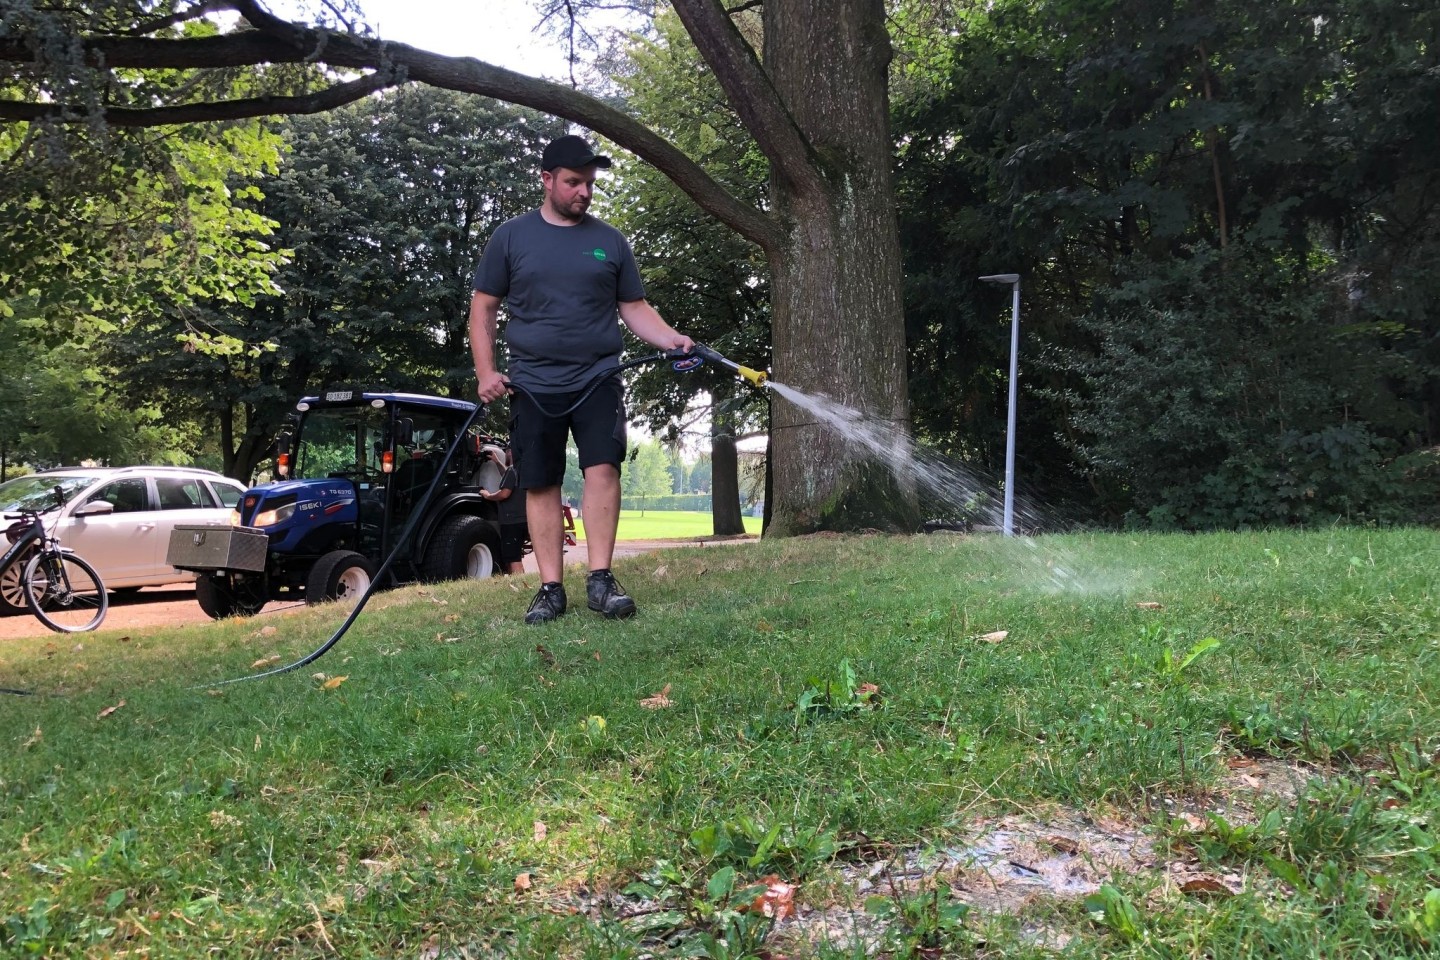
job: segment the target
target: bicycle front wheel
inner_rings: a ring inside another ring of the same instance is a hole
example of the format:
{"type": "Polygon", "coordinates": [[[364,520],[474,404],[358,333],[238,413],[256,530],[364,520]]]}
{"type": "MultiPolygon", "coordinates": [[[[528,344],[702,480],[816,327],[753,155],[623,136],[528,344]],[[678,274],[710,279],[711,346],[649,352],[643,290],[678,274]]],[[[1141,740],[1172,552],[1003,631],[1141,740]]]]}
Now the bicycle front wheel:
{"type": "Polygon", "coordinates": [[[108,611],[108,595],[99,575],[89,563],[72,554],[47,551],[32,558],[24,571],[22,583],[25,600],[32,613],[50,629],[61,632],[80,632],[92,630],[99,626],[108,611]]]}

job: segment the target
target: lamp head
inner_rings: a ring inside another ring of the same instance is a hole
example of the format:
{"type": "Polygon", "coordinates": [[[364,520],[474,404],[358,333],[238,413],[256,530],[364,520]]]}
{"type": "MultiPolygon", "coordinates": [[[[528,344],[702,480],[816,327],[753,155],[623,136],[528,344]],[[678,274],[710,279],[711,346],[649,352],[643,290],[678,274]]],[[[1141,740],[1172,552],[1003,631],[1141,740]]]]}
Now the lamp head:
{"type": "Polygon", "coordinates": [[[1018,274],[1011,273],[1001,274],[982,276],[978,278],[982,281],[994,283],[1013,284],[1018,282],[1020,278],[1018,274]]]}

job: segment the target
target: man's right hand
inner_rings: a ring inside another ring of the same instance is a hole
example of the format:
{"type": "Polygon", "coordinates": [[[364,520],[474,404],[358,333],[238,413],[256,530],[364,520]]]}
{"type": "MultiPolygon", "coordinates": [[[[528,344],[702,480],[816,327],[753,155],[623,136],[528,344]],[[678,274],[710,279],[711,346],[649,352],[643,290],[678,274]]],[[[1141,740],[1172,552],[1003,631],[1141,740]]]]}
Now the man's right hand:
{"type": "Polygon", "coordinates": [[[510,388],[508,378],[496,371],[492,371],[478,376],[478,395],[484,403],[492,403],[507,394],[510,388]]]}

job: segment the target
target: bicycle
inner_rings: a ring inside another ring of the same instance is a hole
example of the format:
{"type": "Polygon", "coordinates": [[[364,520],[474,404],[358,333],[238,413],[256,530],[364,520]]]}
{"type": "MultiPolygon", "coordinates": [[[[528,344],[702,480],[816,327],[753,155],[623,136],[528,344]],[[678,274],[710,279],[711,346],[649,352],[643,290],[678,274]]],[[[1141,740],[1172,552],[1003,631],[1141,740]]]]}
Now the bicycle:
{"type": "MultiPolygon", "coordinates": [[[[108,613],[108,593],[99,575],[89,563],[61,544],[46,531],[40,511],[22,510],[16,514],[5,514],[3,519],[18,521],[5,530],[11,545],[0,559],[0,578],[13,564],[26,561],[18,583],[27,606],[36,618],[52,630],[68,633],[90,631],[98,627],[108,613]]],[[[63,491],[58,486],[54,492],[60,504],[64,503],[63,491]]]]}

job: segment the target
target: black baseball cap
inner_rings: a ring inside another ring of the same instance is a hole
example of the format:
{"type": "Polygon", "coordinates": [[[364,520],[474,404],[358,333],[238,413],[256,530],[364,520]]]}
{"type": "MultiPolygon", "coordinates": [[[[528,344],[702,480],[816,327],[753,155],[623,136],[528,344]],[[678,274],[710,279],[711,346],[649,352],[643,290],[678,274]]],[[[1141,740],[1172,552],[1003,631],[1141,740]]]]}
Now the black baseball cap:
{"type": "Polygon", "coordinates": [[[592,165],[602,168],[609,168],[612,164],[610,157],[596,154],[588,142],[576,135],[565,135],[553,141],[545,147],[542,156],[542,171],[551,171],[558,167],[576,170],[592,165]]]}

